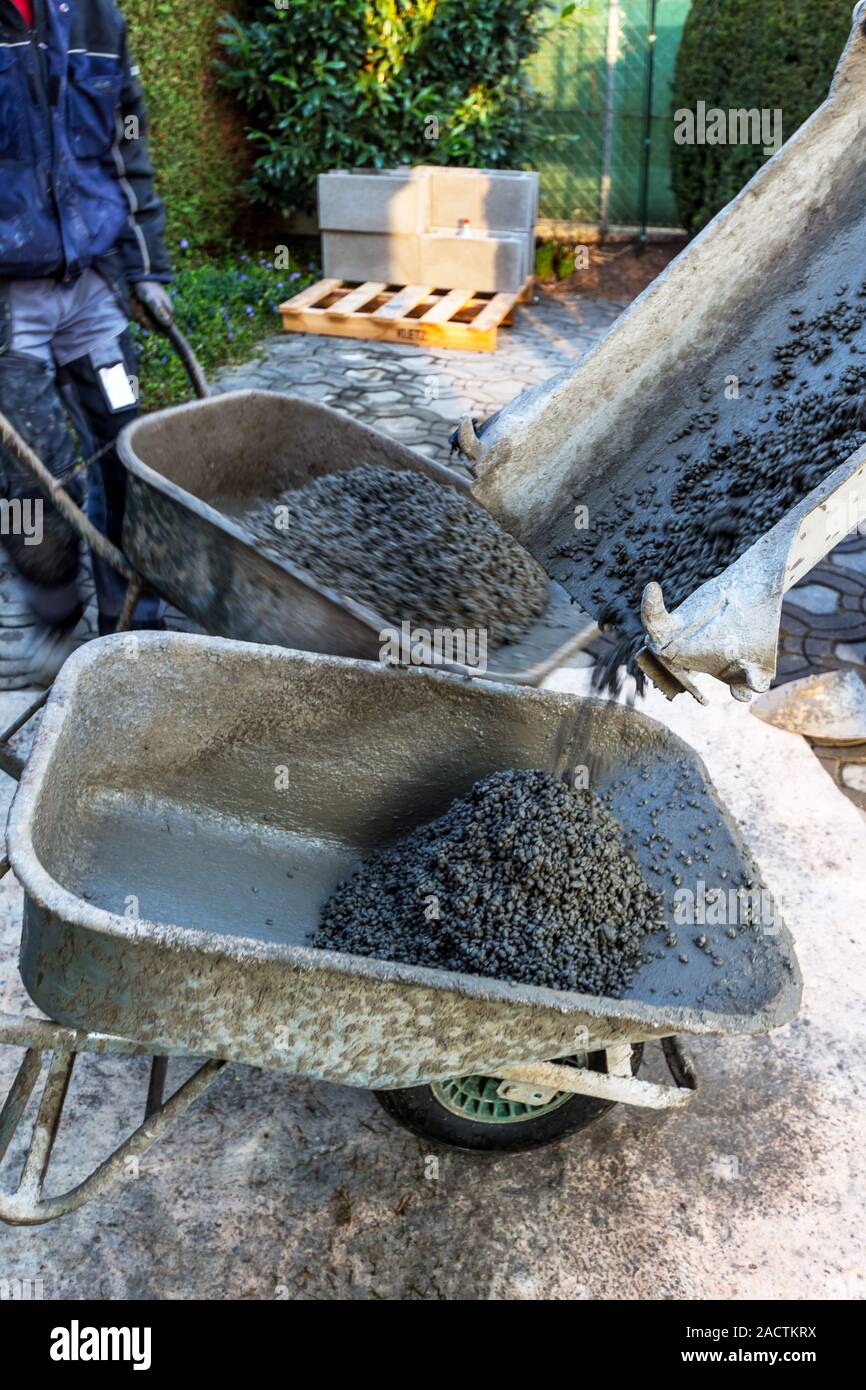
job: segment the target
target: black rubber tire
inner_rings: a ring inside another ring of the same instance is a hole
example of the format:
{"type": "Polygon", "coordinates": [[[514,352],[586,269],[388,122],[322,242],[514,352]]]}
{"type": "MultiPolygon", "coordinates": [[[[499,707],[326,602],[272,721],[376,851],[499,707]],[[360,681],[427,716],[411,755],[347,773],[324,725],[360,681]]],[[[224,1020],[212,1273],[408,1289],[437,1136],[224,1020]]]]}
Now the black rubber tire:
{"type": "MultiPolygon", "coordinates": [[[[494,1154],[523,1152],[553,1144],[584,1128],[612,1109],[616,1102],[576,1095],[555,1109],[538,1116],[501,1124],[475,1121],[463,1117],[446,1108],[428,1085],[402,1089],[373,1091],[376,1098],[391,1118],[414,1134],[437,1145],[469,1152],[494,1154]]],[[[589,1055],[588,1064],[592,1070],[606,1071],[605,1052],[596,1052],[589,1055]]],[[[634,1045],[632,1053],[632,1073],[637,1075],[643,1056],[643,1043],[634,1045]]]]}

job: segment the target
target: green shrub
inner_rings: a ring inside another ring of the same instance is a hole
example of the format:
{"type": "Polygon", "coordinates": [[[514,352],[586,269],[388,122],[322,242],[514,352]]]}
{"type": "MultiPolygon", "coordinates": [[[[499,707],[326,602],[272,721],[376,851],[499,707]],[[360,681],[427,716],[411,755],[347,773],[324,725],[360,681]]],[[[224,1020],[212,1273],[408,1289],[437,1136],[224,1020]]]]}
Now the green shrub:
{"type": "MultiPolygon", "coordinates": [[[[705,101],[708,109],[752,108],[782,110],[783,135],[786,140],[824,99],[850,27],[852,0],[732,0],[694,0],[684,31],[677,62],[674,89],[674,109],[695,109],[698,101],[705,101]]],[[[691,233],[699,230],[742,188],[766,158],[760,145],[691,145],[674,145],[673,180],[681,221],[691,233]]]]}
{"type": "MultiPolygon", "coordinates": [[[[272,261],[264,256],[225,257],[214,262],[187,266],[183,261],[189,249],[181,245],[175,279],[170,287],[178,326],[187,337],[205,372],[230,362],[247,360],[263,337],[280,329],[276,311],[279,303],[299,291],[315,277],[311,269],[292,262],[286,270],[276,270],[272,261]]],[[[142,407],[147,411],[176,404],[191,398],[192,391],[182,365],[165,337],[134,324],[133,331],[139,356],[142,407]]]]}
{"type": "Polygon", "coordinates": [[[251,22],[230,15],[223,21],[223,40],[229,61],[221,66],[223,82],[250,114],[250,137],[257,150],[249,190],[256,201],[305,211],[314,208],[316,174],[335,167],[386,167],[404,162],[489,166],[519,165],[527,155],[533,105],[523,61],[538,45],[550,5],[544,0],[291,0],[286,8],[256,4],[251,22]]]}
{"type": "Polygon", "coordinates": [[[238,185],[247,175],[249,163],[241,113],[219,87],[213,69],[220,12],[226,8],[247,8],[229,0],[215,7],[212,0],[185,0],[181,6],[161,0],[121,0],[121,7],[128,23],[132,50],[141,70],[150,121],[150,143],[160,193],[166,205],[169,244],[173,247],[184,237],[194,246],[212,251],[224,248],[232,235],[238,215],[238,185]]]}

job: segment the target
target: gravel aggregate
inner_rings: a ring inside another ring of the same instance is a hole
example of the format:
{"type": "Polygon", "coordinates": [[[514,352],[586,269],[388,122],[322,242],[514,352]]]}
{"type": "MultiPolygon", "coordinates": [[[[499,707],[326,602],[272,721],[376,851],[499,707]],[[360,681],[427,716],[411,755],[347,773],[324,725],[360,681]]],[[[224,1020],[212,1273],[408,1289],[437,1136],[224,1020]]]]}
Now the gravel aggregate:
{"type": "Polygon", "coordinates": [[[413,628],[452,627],[485,630],[489,647],[496,647],[520,638],[547,606],[550,582],[541,566],[477,504],[459,492],[420,473],[364,465],[353,470],[330,473],[268,501],[247,515],[244,521],[266,552],[287,559],[310,572],[319,583],[364,603],[390,623],[409,622],[413,628]]]}
{"type": "Polygon", "coordinates": [[[622,830],[593,791],[576,789],[541,769],[497,772],[476,783],[467,796],[455,800],[443,816],[414,830],[398,843],[374,854],[336,889],[324,908],[312,942],[321,948],[616,998],[631,984],[646,934],[665,928],[661,895],[650,889],[624,847],[622,830]]]}

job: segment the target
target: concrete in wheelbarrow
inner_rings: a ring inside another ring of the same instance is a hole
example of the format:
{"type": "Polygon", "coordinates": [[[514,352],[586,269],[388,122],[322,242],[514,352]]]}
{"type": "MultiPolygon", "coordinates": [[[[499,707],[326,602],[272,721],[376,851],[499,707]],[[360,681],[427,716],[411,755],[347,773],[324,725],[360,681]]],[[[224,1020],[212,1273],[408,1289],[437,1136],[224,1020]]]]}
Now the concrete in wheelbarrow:
{"type": "MultiPolygon", "coordinates": [[[[493,1161],[439,1152],[393,1126],[368,1093],[235,1067],[146,1159],[125,1191],[51,1225],[31,1230],[0,1228],[0,1280],[44,1280],[44,1297],[191,1299],[413,1299],[862,1298],[863,1245],[858,1198],[863,1174],[862,953],[855,940],[866,914],[866,826],[799,737],[764,724],[709,682],[710,708],[650,696],[646,708],[695,745],[750,844],[794,937],[807,986],[801,1018],[766,1038],[701,1039],[693,1047],[703,1086],[691,1109],[675,1117],[618,1107],[582,1135],[539,1153],[493,1161]]],[[[73,1083],[68,1130],[61,1133],[57,1183],[85,1173],[141,1114],[147,1073],[143,1061],[85,1058],[73,1083]]],[[[0,888],[4,1008],[26,1005],[15,967],[22,895],[8,878],[0,888]]],[[[570,669],[550,678],[559,688],[584,689],[586,673],[570,669]]],[[[659,1050],[649,1047],[645,1074],[662,1079],[659,1050]]],[[[14,1057],[0,1051],[0,1076],[8,1084],[14,1057]]],[[[0,713],[8,723],[23,698],[9,696],[0,713]]],[[[179,1080],[192,1064],[171,1063],[170,1079],[179,1080]]]]}

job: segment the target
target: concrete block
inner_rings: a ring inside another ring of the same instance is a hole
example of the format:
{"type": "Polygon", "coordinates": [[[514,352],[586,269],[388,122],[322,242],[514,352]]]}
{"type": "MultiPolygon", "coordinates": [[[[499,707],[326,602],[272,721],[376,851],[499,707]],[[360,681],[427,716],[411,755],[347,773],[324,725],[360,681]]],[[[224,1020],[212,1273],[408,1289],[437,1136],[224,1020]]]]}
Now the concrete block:
{"type": "Polygon", "coordinates": [[[431,227],[455,229],[461,219],[468,218],[473,231],[503,231],[526,232],[535,226],[538,194],[538,176],[534,172],[453,168],[436,168],[428,166],[424,169],[430,180],[429,218],[431,227]]]}
{"type": "Polygon", "coordinates": [[[492,292],[517,292],[526,278],[527,245],[525,237],[502,234],[459,236],[449,231],[434,231],[421,236],[421,263],[420,282],[437,287],[463,287],[492,292]]]}
{"type": "Polygon", "coordinates": [[[333,171],[318,176],[319,227],[324,231],[332,230],[400,234],[418,234],[427,227],[429,215],[429,181],[423,172],[414,169],[333,171]]]}
{"type": "Polygon", "coordinates": [[[399,285],[427,282],[421,275],[420,236],[408,234],[389,235],[357,231],[325,231],[322,236],[323,276],[356,281],[373,281],[399,285]]]}
{"type": "Polygon", "coordinates": [[[538,192],[538,176],[532,172],[419,166],[386,170],[333,171],[319,176],[319,219],[323,232],[324,275],[353,280],[370,279],[398,284],[421,283],[450,288],[463,286],[491,292],[516,292],[534,269],[534,229],[538,192]],[[456,236],[460,220],[468,219],[471,236],[456,236]]]}

